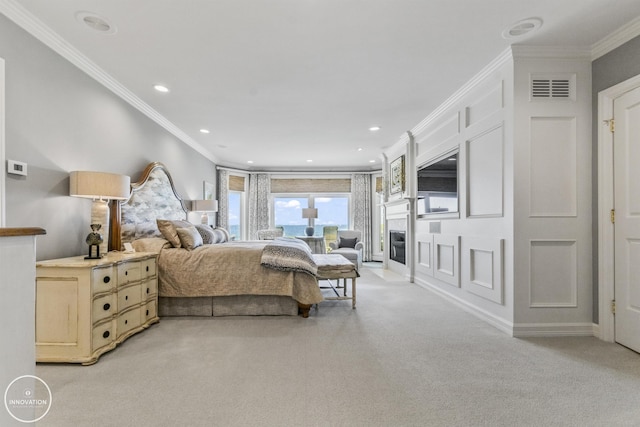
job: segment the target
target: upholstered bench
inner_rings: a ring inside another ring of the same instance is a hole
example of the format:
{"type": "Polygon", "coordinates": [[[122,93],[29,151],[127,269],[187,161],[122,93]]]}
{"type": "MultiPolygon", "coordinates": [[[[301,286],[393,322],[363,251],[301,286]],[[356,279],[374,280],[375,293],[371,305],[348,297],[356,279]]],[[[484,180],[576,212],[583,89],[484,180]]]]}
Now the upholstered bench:
{"type": "Polygon", "coordinates": [[[318,281],[323,280],[327,280],[336,296],[334,297],[325,297],[325,300],[352,300],[352,308],[356,308],[356,278],[360,277],[356,266],[344,256],[336,254],[313,254],[313,259],[318,268],[317,277],[318,281]],[[343,295],[340,295],[336,286],[335,288],[329,279],[336,279],[339,287],[340,279],[343,279],[343,295]],[[347,279],[351,278],[351,296],[347,296],[347,279]]]}

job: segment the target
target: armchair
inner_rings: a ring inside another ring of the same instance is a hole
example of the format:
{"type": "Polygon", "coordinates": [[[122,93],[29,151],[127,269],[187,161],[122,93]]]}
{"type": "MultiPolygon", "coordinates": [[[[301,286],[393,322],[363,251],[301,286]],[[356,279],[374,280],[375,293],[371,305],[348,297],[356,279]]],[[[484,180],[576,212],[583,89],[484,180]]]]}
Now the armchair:
{"type": "Polygon", "coordinates": [[[343,256],[353,263],[358,270],[362,265],[362,261],[364,244],[361,240],[362,233],[360,231],[352,230],[338,230],[337,235],[337,242],[330,242],[331,254],[339,254],[343,256]]]}
{"type": "Polygon", "coordinates": [[[338,243],[337,231],[338,233],[338,226],[325,225],[323,228],[323,235],[326,247],[326,251],[328,254],[331,250],[330,243],[338,243]]]}

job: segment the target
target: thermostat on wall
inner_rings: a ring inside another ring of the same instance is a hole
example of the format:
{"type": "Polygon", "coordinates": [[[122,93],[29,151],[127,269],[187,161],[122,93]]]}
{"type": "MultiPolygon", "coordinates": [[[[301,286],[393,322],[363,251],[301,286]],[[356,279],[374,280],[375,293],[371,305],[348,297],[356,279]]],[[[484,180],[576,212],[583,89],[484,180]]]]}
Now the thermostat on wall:
{"type": "Polygon", "coordinates": [[[8,160],[7,171],[7,173],[19,175],[27,176],[27,163],[12,160],[8,160]]]}

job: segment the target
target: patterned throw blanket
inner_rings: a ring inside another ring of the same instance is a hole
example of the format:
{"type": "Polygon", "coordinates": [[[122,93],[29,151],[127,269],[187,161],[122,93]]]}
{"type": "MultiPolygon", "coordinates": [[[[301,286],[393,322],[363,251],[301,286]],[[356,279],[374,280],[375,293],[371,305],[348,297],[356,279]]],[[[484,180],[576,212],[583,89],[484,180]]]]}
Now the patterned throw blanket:
{"type": "Polygon", "coordinates": [[[310,248],[304,241],[293,238],[278,237],[264,247],[261,258],[261,265],[270,268],[285,271],[303,272],[311,275],[317,277],[317,266],[314,261],[310,248]]]}

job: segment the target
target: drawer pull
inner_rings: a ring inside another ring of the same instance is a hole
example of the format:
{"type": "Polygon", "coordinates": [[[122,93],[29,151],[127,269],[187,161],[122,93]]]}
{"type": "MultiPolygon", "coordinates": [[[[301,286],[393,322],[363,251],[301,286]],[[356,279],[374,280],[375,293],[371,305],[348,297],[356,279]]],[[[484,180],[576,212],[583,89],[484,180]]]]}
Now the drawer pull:
{"type": "Polygon", "coordinates": [[[125,300],[128,300],[128,295],[126,295],[125,298],[125,300]]]}
{"type": "Polygon", "coordinates": [[[149,294],[150,290],[148,287],[146,290],[147,294],[149,294]]]}
{"type": "Polygon", "coordinates": [[[105,331],[102,336],[106,339],[107,338],[110,336],[110,331],[105,331]]]}
{"type": "Polygon", "coordinates": [[[125,271],[125,276],[128,275],[128,271],[125,271]]]}
{"type": "Polygon", "coordinates": [[[149,266],[146,266],[146,270],[148,273],[149,269],[149,266]]]}
{"type": "Polygon", "coordinates": [[[104,303],[103,309],[106,311],[110,309],[110,303],[106,303],[105,305],[104,303]]]}
{"type": "Polygon", "coordinates": [[[105,276],[103,279],[103,281],[105,284],[110,282],[110,278],[109,276],[105,276]]]}
{"type": "Polygon", "coordinates": [[[128,324],[128,320],[125,319],[125,322],[124,322],[126,326],[128,324]]]}
{"type": "Polygon", "coordinates": [[[146,316],[150,315],[149,314],[149,310],[147,308],[146,312],[146,316]]]}

